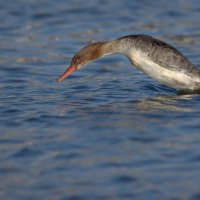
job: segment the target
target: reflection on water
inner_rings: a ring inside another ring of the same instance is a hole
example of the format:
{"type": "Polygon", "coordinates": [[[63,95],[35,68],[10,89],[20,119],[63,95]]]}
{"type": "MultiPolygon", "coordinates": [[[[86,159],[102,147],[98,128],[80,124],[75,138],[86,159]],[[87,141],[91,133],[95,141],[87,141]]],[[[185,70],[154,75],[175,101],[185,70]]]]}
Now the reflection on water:
{"type": "Polygon", "coordinates": [[[192,108],[192,106],[186,105],[183,104],[179,105],[179,101],[183,100],[184,101],[189,101],[193,99],[194,97],[194,95],[183,95],[179,96],[175,95],[176,96],[159,96],[149,99],[138,100],[137,106],[141,109],[139,110],[143,110],[146,112],[163,110],[167,111],[182,112],[190,112],[194,111],[192,108]]]}
{"type": "Polygon", "coordinates": [[[100,41],[113,39],[124,35],[141,33],[148,34],[166,41],[175,46],[195,64],[200,67],[200,22],[200,4],[197,0],[187,1],[180,0],[166,1],[149,1],[89,0],[85,3],[79,0],[58,1],[48,0],[35,1],[25,0],[18,0],[17,4],[13,1],[1,1],[0,26],[0,93],[0,199],[82,199],[199,199],[200,171],[200,134],[200,96],[195,94],[180,95],[174,90],[160,84],[145,76],[131,65],[127,59],[119,55],[107,57],[91,64],[86,68],[75,73],[61,84],[56,84],[56,79],[66,68],[74,54],[85,45],[92,41],[100,41]]]}

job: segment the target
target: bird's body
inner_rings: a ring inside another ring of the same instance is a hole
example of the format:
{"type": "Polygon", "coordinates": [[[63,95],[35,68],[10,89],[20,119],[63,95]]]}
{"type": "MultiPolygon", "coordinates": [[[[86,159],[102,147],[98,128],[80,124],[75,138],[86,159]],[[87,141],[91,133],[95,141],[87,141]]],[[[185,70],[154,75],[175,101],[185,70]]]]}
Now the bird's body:
{"type": "Polygon", "coordinates": [[[170,45],[166,43],[152,37],[145,35],[130,35],[108,42],[99,42],[91,44],[87,46],[82,49],[76,54],[72,60],[71,66],[68,69],[58,80],[59,83],[61,81],[73,72],[85,65],[101,57],[108,55],[119,53],[126,55],[133,64],[136,67],[154,79],[166,85],[178,90],[193,91],[200,91],[200,70],[194,65],[183,55],[180,52],[170,45]]]}

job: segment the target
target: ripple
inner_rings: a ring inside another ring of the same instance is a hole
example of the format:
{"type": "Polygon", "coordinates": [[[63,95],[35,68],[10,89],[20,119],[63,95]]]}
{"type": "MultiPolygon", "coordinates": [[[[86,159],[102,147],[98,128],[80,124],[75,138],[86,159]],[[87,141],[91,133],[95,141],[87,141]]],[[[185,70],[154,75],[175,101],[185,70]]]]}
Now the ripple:
{"type": "Polygon", "coordinates": [[[35,13],[32,15],[33,19],[38,20],[46,19],[47,18],[48,19],[53,17],[55,16],[51,13],[49,13],[42,11],[35,13]]]}
{"type": "Polygon", "coordinates": [[[66,160],[74,159],[80,157],[80,154],[78,153],[74,153],[76,152],[72,153],[74,152],[71,153],[61,154],[55,156],[55,159],[61,159],[61,160],[65,159],[63,160],[68,159],[66,160]]]}
{"type": "Polygon", "coordinates": [[[134,136],[136,137],[133,136],[129,139],[134,142],[145,143],[153,143],[158,141],[158,138],[149,137],[139,136],[134,136]]]}
{"type": "Polygon", "coordinates": [[[190,161],[199,163],[200,161],[200,155],[196,155],[198,156],[195,156],[189,159],[190,161]]]}
{"type": "Polygon", "coordinates": [[[37,157],[37,156],[42,154],[42,152],[38,150],[26,147],[23,148],[14,154],[13,153],[12,157],[17,158],[24,158],[28,157],[29,158],[33,157],[37,157]]]}
{"type": "Polygon", "coordinates": [[[26,57],[20,57],[16,59],[16,62],[21,63],[41,63],[48,62],[42,58],[34,57],[28,57],[30,58],[26,57]]]}
{"type": "Polygon", "coordinates": [[[199,200],[200,198],[200,193],[196,194],[190,199],[193,200],[199,200]]]}
{"type": "Polygon", "coordinates": [[[72,195],[65,198],[62,198],[62,200],[81,200],[88,199],[80,195],[72,195]]]}
{"type": "Polygon", "coordinates": [[[119,176],[114,179],[114,182],[120,183],[121,185],[121,183],[124,184],[128,184],[134,182],[138,181],[137,180],[137,179],[131,176],[123,175],[119,176]]]}
{"type": "Polygon", "coordinates": [[[17,109],[8,109],[4,111],[5,115],[6,113],[9,114],[14,114],[20,111],[17,109]]]}
{"type": "Polygon", "coordinates": [[[21,172],[21,169],[14,164],[10,165],[12,164],[5,164],[2,166],[1,164],[0,169],[0,175],[2,174],[6,174],[9,173],[7,174],[13,173],[17,173],[21,172]]]}

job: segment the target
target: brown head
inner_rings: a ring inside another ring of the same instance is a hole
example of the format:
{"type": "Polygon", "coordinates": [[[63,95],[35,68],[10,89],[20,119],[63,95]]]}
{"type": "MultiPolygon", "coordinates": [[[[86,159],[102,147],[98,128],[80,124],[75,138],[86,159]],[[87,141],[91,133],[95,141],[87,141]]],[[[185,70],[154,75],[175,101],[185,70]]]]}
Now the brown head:
{"type": "Polygon", "coordinates": [[[65,72],[65,73],[58,78],[57,82],[61,82],[62,81],[71,74],[77,70],[81,68],[87,64],[101,57],[105,54],[105,50],[104,45],[105,47],[105,42],[98,42],[89,45],[83,48],[77,53],[76,53],[71,62],[70,66],[65,72]]]}

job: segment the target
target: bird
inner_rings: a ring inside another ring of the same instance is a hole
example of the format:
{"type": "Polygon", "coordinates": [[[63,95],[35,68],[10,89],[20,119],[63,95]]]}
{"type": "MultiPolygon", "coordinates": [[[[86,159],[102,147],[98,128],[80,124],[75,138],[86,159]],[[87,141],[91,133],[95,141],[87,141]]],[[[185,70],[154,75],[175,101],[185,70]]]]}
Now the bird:
{"type": "Polygon", "coordinates": [[[103,42],[95,42],[83,47],[80,51],[76,53],[72,59],[70,66],[57,80],[57,82],[61,82],[67,77],[74,72],[80,69],[90,63],[102,57],[114,54],[122,54],[126,56],[134,66],[143,72],[147,75],[156,80],[162,84],[166,85],[179,91],[200,92],[200,69],[191,62],[180,52],[176,48],[169,44],[165,42],[155,38],[151,36],[139,34],[137,35],[129,35],[118,38],[114,40],[103,42]]]}

